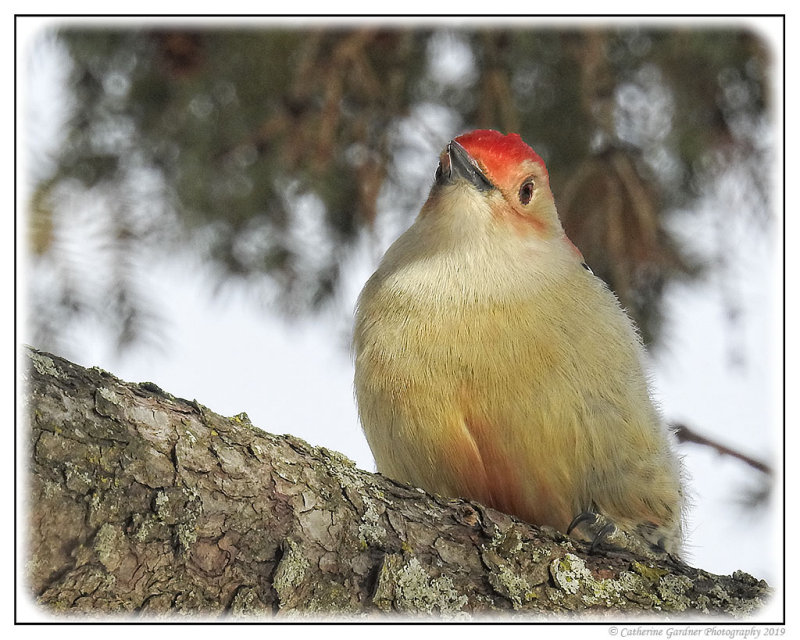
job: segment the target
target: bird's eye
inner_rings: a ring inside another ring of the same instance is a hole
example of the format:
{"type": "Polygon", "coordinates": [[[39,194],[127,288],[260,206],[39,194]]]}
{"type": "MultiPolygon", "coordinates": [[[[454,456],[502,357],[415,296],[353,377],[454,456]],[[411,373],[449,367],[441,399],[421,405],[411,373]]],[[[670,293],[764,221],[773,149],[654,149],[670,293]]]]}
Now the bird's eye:
{"type": "Polygon", "coordinates": [[[527,205],[531,201],[534,189],[534,184],[532,180],[526,180],[520,188],[519,193],[519,199],[522,205],[527,205]]]}
{"type": "Polygon", "coordinates": [[[435,179],[437,182],[441,179],[442,175],[442,169],[441,162],[440,162],[437,167],[437,168],[435,172],[435,179]]]}

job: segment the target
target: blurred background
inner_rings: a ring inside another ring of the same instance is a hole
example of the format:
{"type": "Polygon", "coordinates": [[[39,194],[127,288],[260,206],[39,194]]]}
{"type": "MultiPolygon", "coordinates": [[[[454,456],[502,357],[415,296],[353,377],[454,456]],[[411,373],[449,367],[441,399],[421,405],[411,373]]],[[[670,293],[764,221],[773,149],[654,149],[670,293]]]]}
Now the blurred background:
{"type": "Polygon", "coordinates": [[[349,343],[355,298],[389,244],[411,223],[432,184],[438,154],[449,139],[476,127],[518,132],[545,160],[564,227],[597,276],[605,279],[637,322],[650,355],[654,393],[667,420],[677,428],[693,503],[687,517],[689,562],[719,574],[741,569],[774,583],[781,577],[782,367],[780,140],[781,62],[780,19],[689,22],[486,22],[372,23],[168,21],[42,22],[20,19],[20,153],[24,168],[18,224],[24,239],[23,287],[27,314],[19,333],[24,342],[132,381],[151,381],[179,397],[194,398],[225,416],[246,411],[256,426],[341,451],[367,471],[375,467],[359,426],[353,395],[349,343]]]}

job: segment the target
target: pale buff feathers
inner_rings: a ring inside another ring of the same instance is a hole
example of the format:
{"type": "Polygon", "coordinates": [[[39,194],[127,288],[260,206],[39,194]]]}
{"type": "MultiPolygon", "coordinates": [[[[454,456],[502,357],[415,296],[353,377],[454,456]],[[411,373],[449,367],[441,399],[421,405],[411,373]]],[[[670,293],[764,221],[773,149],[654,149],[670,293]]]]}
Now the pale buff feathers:
{"type": "Polygon", "coordinates": [[[604,284],[585,269],[558,225],[549,189],[541,201],[551,221],[546,233],[522,234],[497,215],[501,194],[493,192],[489,198],[461,184],[434,193],[415,223],[390,249],[360,296],[354,339],[357,395],[361,420],[380,472],[442,495],[470,497],[535,523],[563,529],[581,511],[594,508],[630,531],[645,531],[651,541],[677,553],[680,543],[681,494],[679,467],[659,417],[650,400],[642,364],[642,349],[632,324],[604,284]]]}

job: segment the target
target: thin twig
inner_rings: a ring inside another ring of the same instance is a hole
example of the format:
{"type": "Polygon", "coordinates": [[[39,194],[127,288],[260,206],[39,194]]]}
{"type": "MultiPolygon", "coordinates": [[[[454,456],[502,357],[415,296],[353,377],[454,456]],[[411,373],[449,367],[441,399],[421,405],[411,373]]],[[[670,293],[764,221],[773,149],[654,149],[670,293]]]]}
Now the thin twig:
{"type": "Polygon", "coordinates": [[[689,442],[708,446],[714,449],[721,455],[728,455],[736,458],[742,461],[768,475],[772,475],[773,471],[770,466],[749,456],[716,442],[697,433],[685,425],[680,423],[671,423],[671,426],[680,442],[689,442]]]}

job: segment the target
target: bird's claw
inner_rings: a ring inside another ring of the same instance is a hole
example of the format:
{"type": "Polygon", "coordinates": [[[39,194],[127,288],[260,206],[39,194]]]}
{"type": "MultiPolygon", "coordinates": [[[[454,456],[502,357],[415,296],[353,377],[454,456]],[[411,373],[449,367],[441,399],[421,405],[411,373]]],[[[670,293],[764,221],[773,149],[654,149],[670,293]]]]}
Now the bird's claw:
{"type": "Polygon", "coordinates": [[[596,522],[598,514],[590,511],[583,511],[576,516],[571,522],[568,526],[566,530],[567,535],[570,535],[573,530],[580,525],[587,522],[591,524],[590,525],[596,522]]]}
{"type": "Polygon", "coordinates": [[[600,514],[589,511],[585,511],[578,514],[570,523],[566,531],[569,536],[574,530],[578,529],[579,537],[591,543],[590,552],[594,553],[599,547],[617,528],[613,521],[600,514]]]}
{"type": "Polygon", "coordinates": [[[670,556],[665,550],[650,543],[642,536],[637,533],[624,530],[619,527],[609,518],[605,515],[589,511],[585,511],[578,514],[567,527],[567,534],[572,535],[574,531],[577,535],[572,536],[590,543],[590,553],[596,553],[601,547],[608,546],[652,559],[664,559],[670,556]]]}

